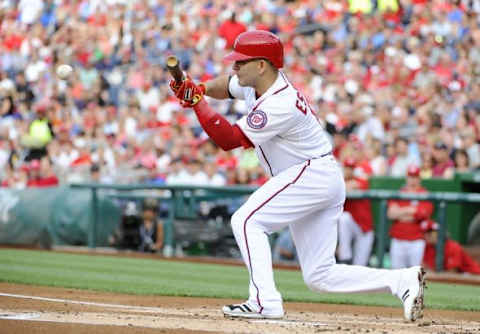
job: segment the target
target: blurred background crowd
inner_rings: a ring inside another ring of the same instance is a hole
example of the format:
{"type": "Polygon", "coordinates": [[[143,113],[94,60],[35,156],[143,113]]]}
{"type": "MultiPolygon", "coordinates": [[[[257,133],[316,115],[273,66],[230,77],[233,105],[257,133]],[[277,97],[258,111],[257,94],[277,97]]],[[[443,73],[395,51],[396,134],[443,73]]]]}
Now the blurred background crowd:
{"type": "MultiPolygon", "coordinates": [[[[420,166],[422,178],[451,178],[457,172],[468,172],[480,168],[480,0],[296,0],[258,0],[254,1],[186,0],[1,0],[0,5],[0,178],[4,187],[19,188],[86,181],[113,183],[145,182],[174,184],[183,183],[203,185],[262,184],[267,178],[252,150],[224,152],[209,140],[197,122],[191,110],[184,111],[168,91],[169,74],[164,69],[166,55],[175,54],[195,81],[205,81],[219,74],[231,72],[231,65],[222,60],[239,33],[252,29],[265,29],[279,35],[285,46],[285,72],[292,82],[305,93],[331,137],[335,155],[341,162],[350,157],[356,161],[355,175],[367,177],[373,175],[405,176],[409,165],[420,166]],[[62,63],[72,64],[75,73],[67,81],[55,76],[55,68],[62,63]]],[[[247,112],[242,101],[210,100],[211,105],[233,122],[247,112]]]]}

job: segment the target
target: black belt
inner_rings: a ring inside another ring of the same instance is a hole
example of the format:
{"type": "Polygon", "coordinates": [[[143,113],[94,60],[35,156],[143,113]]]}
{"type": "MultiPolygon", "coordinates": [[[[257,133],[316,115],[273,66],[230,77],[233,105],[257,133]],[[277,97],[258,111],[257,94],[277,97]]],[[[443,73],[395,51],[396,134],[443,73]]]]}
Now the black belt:
{"type": "Polygon", "coordinates": [[[332,151],[329,152],[324,154],[317,157],[315,157],[308,159],[308,161],[322,158],[328,156],[332,154],[332,151]]]}
{"type": "Polygon", "coordinates": [[[329,152],[324,154],[317,157],[314,157],[308,160],[313,160],[322,158],[328,156],[332,154],[332,151],[329,152]]]}
{"type": "MultiPolygon", "coordinates": [[[[332,154],[332,151],[329,152],[324,154],[316,158],[322,158],[332,154]]],[[[315,157],[314,159],[316,159],[315,157]]]]}

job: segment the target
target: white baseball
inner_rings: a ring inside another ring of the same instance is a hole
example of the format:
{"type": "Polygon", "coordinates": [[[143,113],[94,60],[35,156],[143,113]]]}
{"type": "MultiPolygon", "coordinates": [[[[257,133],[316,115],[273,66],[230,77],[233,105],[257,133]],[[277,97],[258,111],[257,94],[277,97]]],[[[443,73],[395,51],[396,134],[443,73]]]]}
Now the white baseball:
{"type": "Polygon", "coordinates": [[[56,72],[57,76],[61,79],[65,80],[66,79],[70,76],[73,71],[73,69],[70,65],[66,64],[62,64],[57,67],[56,72]]]}

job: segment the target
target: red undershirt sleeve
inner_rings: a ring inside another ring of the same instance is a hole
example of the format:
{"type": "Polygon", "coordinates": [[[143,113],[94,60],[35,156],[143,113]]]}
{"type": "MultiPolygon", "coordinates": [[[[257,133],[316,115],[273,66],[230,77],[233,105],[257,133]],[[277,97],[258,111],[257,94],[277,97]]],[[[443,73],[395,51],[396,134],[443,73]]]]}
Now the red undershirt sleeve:
{"type": "Polygon", "coordinates": [[[221,115],[212,110],[205,99],[201,99],[193,108],[202,127],[212,140],[225,151],[231,150],[241,146],[245,148],[255,147],[254,145],[237,125],[232,125],[221,115]]]}

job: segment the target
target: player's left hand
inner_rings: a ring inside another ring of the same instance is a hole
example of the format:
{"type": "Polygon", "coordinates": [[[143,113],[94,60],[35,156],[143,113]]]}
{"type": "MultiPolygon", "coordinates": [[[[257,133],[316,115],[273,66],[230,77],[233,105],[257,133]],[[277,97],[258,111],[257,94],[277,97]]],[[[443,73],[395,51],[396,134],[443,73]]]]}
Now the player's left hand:
{"type": "Polygon", "coordinates": [[[201,83],[201,84],[197,85],[192,81],[190,77],[187,77],[180,86],[175,80],[171,80],[169,85],[171,89],[174,93],[176,97],[180,100],[180,104],[185,108],[191,108],[200,101],[205,93],[205,85],[201,83]]]}

